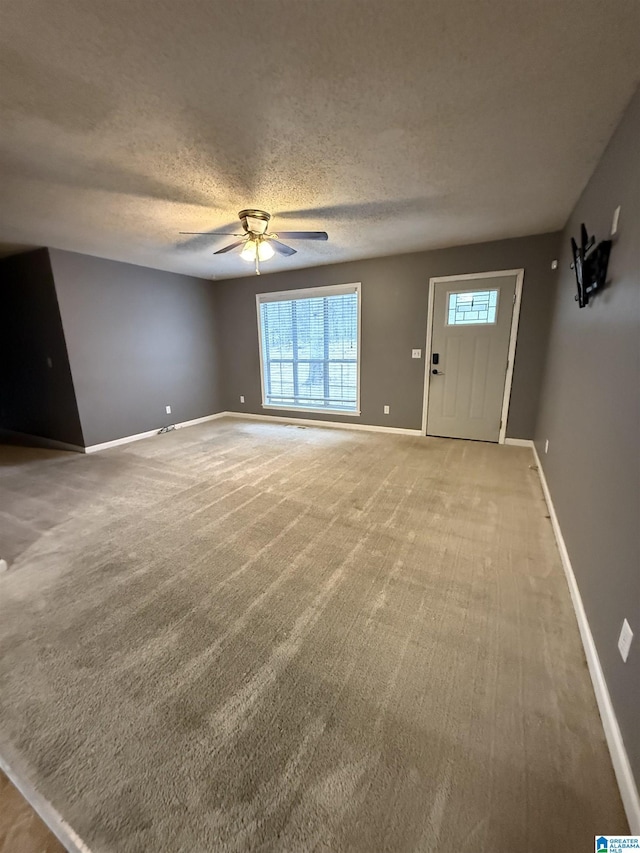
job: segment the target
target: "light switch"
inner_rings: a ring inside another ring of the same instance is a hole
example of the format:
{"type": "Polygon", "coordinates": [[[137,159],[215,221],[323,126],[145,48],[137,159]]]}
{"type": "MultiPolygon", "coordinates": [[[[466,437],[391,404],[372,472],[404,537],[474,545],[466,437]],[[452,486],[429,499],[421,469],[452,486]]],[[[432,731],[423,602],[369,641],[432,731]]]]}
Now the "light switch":
{"type": "Polygon", "coordinates": [[[627,619],[625,617],[623,623],[618,642],[618,648],[623,661],[626,663],[628,658],[631,643],[634,635],[627,619]]]}
{"type": "Polygon", "coordinates": [[[614,212],[612,223],[611,234],[612,237],[616,235],[618,230],[620,212],[621,208],[619,205],[614,212]]]}
{"type": "Polygon", "coordinates": [[[412,358],[415,359],[419,359],[422,357],[422,353],[421,349],[412,349],[412,358]]]}

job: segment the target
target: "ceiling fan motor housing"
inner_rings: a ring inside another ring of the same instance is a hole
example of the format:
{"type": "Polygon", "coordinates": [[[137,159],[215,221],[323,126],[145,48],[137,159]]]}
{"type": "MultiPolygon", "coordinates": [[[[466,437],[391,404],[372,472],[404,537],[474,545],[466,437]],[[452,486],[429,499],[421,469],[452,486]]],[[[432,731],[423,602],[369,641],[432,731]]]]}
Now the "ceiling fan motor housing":
{"type": "Polygon", "coordinates": [[[266,232],[271,215],[265,211],[254,209],[241,210],[238,215],[241,221],[243,227],[246,232],[261,235],[266,232]]]}

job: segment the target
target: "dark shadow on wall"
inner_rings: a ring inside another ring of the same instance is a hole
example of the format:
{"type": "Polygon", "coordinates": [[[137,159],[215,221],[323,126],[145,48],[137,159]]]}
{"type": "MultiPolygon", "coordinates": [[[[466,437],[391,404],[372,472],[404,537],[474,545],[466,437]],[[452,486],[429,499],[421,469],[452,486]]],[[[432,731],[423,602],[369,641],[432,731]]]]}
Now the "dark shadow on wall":
{"type": "Polygon", "coordinates": [[[75,445],[83,446],[84,442],[48,250],[40,249],[0,260],[0,419],[0,428],[11,431],[75,445]]]}

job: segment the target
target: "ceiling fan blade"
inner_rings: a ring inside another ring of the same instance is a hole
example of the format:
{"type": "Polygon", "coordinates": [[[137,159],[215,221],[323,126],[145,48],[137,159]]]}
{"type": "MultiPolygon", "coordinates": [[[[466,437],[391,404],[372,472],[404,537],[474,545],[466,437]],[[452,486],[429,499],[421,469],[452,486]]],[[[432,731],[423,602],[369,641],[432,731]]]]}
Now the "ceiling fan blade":
{"type": "Polygon", "coordinates": [[[237,241],[228,245],[213,253],[214,254],[220,254],[228,252],[239,246],[243,245],[246,241],[246,238],[241,240],[237,241]]]}
{"type": "Polygon", "coordinates": [[[239,233],[225,232],[179,232],[179,234],[184,235],[191,235],[214,236],[231,236],[240,237],[245,235],[239,233]]]}
{"type": "Polygon", "coordinates": [[[277,236],[286,239],[298,239],[321,240],[325,241],[328,240],[328,236],[327,232],[321,231],[283,231],[277,230],[277,236]]]}
{"type": "Polygon", "coordinates": [[[286,245],[273,238],[269,238],[269,243],[277,253],[288,256],[295,254],[298,251],[286,245]]]}

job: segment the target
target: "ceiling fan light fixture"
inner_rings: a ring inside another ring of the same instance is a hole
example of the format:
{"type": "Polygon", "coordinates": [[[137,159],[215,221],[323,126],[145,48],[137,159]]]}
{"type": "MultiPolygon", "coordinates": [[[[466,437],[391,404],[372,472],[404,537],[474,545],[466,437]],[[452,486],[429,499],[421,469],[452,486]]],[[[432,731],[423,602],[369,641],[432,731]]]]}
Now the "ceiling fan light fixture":
{"type": "Polygon", "coordinates": [[[269,243],[261,239],[257,240],[253,239],[249,239],[245,244],[241,252],[240,257],[247,262],[255,262],[256,258],[256,253],[258,261],[266,261],[273,257],[275,253],[269,243]]]}
{"type": "Polygon", "coordinates": [[[267,240],[261,240],[258,244],[257,250],[258,252],[258,259],[261,261],[272,259],[275,253],[274,250],[267,240]]]}
{"type": "Polygon", "coordinates": [[[244,261],[255,264],[255,274],[260,274],[259,264],[274,257],[276,253],[289,257],[296,254],[297,250],[280,241],[280,237],[289,240],[328,240],[328,234],[323,231],[291,231],[275,233],[269,233],[267,229],[271,216],[268,212],[257,209],[245,209],[240,211],[238,215],[242,225],[244,233],[216,232],[179,232],[183,234],[211,237],[216,236],[229,236],[242,238],[216,250],[213,255],[223,255],[240,247],[240,256],[244,261]]]}
{"type": "Polygon", "coordinates": [[[255,261],[256,255],[256,242],[253,240],[247,240],[240,254],[240,257],[247,262],[251,262],[255,261]]]}

